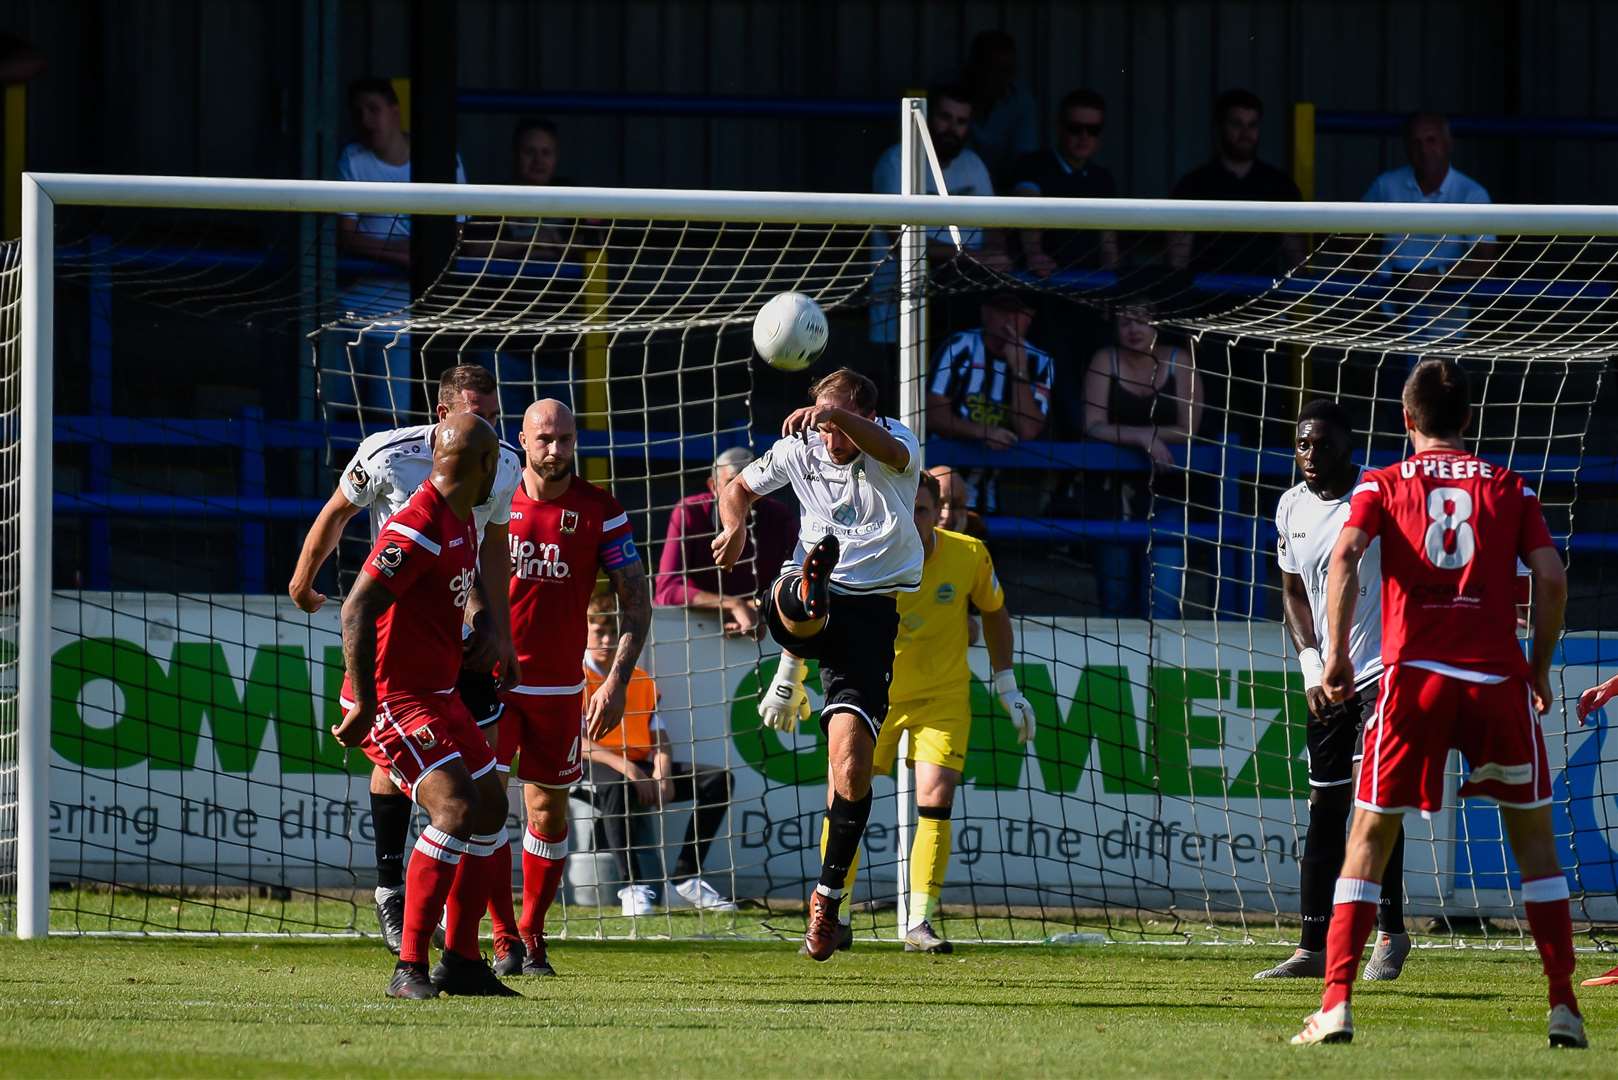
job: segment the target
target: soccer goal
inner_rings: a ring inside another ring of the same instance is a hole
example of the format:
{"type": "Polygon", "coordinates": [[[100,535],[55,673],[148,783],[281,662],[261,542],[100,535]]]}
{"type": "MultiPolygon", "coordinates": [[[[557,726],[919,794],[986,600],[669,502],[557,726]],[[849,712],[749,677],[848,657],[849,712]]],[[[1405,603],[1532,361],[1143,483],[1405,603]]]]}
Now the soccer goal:
{"type": "MultiPolygon", "coordinates": [[[[758,366],[746,335],[758,305],[789,288],[815,296],[834,318],[829,359],[870,369],[889,396],[883,407],[924,431],[941,350],[1004,297],[1077,340],[1124,314],[1146,323],[1176,352],[1172,401],[1197,393],[1200,421],[1154,467],[1147,452],[1056,429],[993,450],[965,439],[927,438],[926,457],[969,476],[1016,619],[1018,678],[1039,712],[1039,734],[1023,748],[986,687],[987,658],[974,649],[974,730],[956,803],[945,921],[957,939],[1282,940],[1291,930],[1305,810],[1302,682],[1280,624],[1272,519],[1277,496],[1296,481],[1290,433],[1301,402],[1325,394],[1349,406],[1364,460],[1389,461],[1403,446],[1397,391],[1413,356],[1460,356],[1476,377],[1478,451],[1526,474],[1540,488],[1580,596],[1557,678],[1568,695],[1607,673],[1600,601],[1612,537],[1598,524],[1618,451],[1595,414],[1612,345],[1615,214],[1608,207],[1296,205],[507,187],[37,175],[24,178],[24,239],[0,267],[5,558],[0,568],[0,918],[20,933],[374,934],[366,762],[329,739],[341,669],[334,598],[310,616],[284,595],[298,541],[361,437],[428,418],[435,376],[456,361],[494,370],[507,425],[536,397],[562,397],[580,416],[581,470],[624,502],[655,575],[674,503],[701,489],[721,451],[765,446],[809,381],[758,366]],[[337,257],[340,216],[453,215],[463,222],[456,255],[427,294],[412,299],[380,269],[337,257]],[[1155,269],[1182,234],[1297,236],[1303,255],[1257,284],[1220,266],[1155,269]],[[292,385],[282,416],[208,397],[208,365],[265,370],[265,385],[292,385]],[[1400,262],[1407,243],[1475,246],[1495,238],[1481,277],[1400,262]],[[1075,238],[1042,273],[986,256],[991,242],[1033,233],[1075,238]],[[111,302],[175,326],[158,339],[109,346],[111,302]],[[243,261],[218,252],[261,219],[275,255],[243,261]],[[252,353],[238,344],[269,324],[286,340],[252,353]],[[1124,583],[1128,607],[1104,615],[1102,593],[1124,583]],[[897,312],[884,342],[882,305],[897,312]]],[[[647,657],[677,754],[731,773],[727,812],[700,856],[703,876],[746,903],[739,913],[620,913],[620,860],[602,844],[588,790],[577,795],[563,935],[789,935],[815,871],[825,772],[823,741],[760,729],[754,706],[776,652],[697,607],[658,607],[647,657]]],[[[1517,885],[1492,808],[1461,803],[1411,828],[1406,879],[1412,913],[1510,920],[1517,885]]],[[[1567,869],[1588,920],[1617,919],[1611,833],[1618,776],[1604,721],[1582,730],[1560,704],[1546,720],[1567,869]]],[[[880,779],[856,897],[858,933],[892,935],[912,817],[904,769],[880,779]]],[[[631,874],[660,888],[693,820],[689,804],[632,815],[631,874]]],[[[1052,335],[1053,401],[1081,390],[1093,356],[1052,335]]],[[[906,122],[906,191],[923,191],[921,130],[906,122]]],[[[352,545],[338,550],[338,589],[355,564],[352,545]]]]}

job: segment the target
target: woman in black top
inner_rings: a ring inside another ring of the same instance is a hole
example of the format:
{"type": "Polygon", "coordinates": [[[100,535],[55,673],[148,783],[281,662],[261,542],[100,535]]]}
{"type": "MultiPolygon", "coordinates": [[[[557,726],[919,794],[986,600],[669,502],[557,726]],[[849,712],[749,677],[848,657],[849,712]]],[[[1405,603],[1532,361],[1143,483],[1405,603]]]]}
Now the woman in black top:
{"type": "MultiPolygon", "coordinates": [[[[1203,396],[1201,382],[1186,350],[1160,341],[1147,309],[1134,307],[1120,309],[1113,320],[1118,344],[1098,350],[1091,359],[1085,378],[1085,436],[1144,452],[1152,463],[1150,473],[1110,473],[1103,481],[1110,509],[1123,521],[1146,521],[1149,513],[1157,530],[1151,546],[1151,616],[1158,618],[1179,618],[1185,561],[1185,466],[1176,464],[1172,447],[1187,444],[1198,426],[1203,396]]],[[[1140,544],[1102,543],[1093,546],[1103,612],[1114,617],[1139,617],[1146,613],[1147,582],[1140,544]]]]}

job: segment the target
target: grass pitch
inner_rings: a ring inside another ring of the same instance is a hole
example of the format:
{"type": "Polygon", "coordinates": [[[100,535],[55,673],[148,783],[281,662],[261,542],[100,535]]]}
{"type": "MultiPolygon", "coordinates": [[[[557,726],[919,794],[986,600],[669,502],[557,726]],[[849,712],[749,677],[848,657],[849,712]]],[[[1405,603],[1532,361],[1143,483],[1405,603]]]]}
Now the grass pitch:
{"type": "MultiPolygon", "coordinates": [[[[1532,952],[1471,950],[1417,951],[1398,984],[1363,985],[1356,999],[1357,1041],[1352,1046],[1296,1049],[1285,1044],[1318,1000],[1316,983],[1253,982],[1249,976],[1283,949],[1131,946],[964,946],[950,957],[905,956],[895,945],[862,943],[823,966],[796,955],[794,945],[752,942],[561,942],[551,951],[561,979],[514,979],[525,1000],[442,999],[424,1003],[391,1002],[381,995],[393,959],[375,942],[55,939],[0,943],[0,1073],[10,1076],[398,1076],[402,1075],[753,1076],[1229,1076],[1611,1076],[1618,1014],[1612,991],[1585,991],[1583,999],[1595,1050],[1553,1052],[1545,1048],[1542,981],[1532,952]]],[[[1605,957],[1584,956],[1580,976],[1610,967],[1605,957]]]]}

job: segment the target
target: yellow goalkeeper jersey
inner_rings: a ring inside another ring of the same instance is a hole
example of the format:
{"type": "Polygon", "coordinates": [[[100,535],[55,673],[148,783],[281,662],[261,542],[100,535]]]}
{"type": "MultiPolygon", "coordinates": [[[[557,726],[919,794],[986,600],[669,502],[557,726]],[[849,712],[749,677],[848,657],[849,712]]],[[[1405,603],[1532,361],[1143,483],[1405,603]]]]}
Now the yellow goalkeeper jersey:
{"type": "Polygon", "coordinates": [[[889,700],[904,701],[965,693],[971,677],[967,664],[969,602],[982,612],[993,612],[1003,607],[1004,597],[987,548],[980,540],[958,533],[936,528],[934,550],[925,560],[920,590],[898,595],[900,626],[895,645],[896,652],[889,700]]]}

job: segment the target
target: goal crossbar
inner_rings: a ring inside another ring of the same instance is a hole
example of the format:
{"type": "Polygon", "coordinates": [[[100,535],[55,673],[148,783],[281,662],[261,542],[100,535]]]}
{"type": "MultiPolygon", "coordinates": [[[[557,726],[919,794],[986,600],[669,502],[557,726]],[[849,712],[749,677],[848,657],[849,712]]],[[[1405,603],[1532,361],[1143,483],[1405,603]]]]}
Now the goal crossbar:
{"type": "Polygon", "coordinates": [[[1459,233],[1618,236],[1618,207],[1586,205],[1476,204],[1407,204],[1340,202],[1261,203],[1208,200],[1114,198],[1091,199],[571,187],[535,188],[525,186],[30,173],[25,174],[25,196],[67,205],[291,212],[365,212],[397,214],[548,216],[810,224],[960,226],[995,228],[1109,229],[1141,231],[1459,233]]]}

